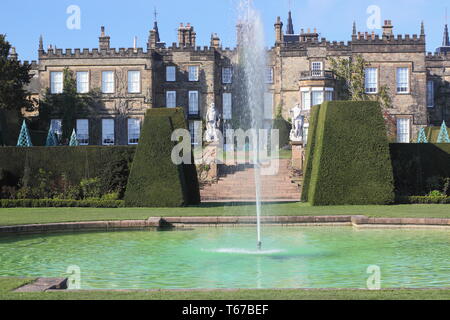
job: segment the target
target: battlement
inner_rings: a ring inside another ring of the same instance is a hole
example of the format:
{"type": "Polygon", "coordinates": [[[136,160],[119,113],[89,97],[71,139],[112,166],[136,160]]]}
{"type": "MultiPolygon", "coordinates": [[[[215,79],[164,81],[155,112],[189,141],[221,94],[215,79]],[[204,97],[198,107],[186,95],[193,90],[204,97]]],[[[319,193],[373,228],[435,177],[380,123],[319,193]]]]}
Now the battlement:
{"type": "Polygon", "coordinates": [[[316,39],[312,38],[305,41],[297,42],[286,42],[282,45],[283,49],[301,50],[305,50],[309,47],[324,47],[329,50],[340,51],[347,51],[351,50],[351,42],[337,41],[328,41],[324,38],[316,39]]]}
{"type": "Polygon", "coordinates": [[[450,61],[450,54],[442,53],[436,53],[428,52],[426,56],[426,60],[429,61],[450,61]]]}
{"type": "Polygon", "coordinates": [[[365,45],[371,44],[376,45],[412,45],[425,44],[425,35],[420,35],[415,34],[411,35],[409,34],[401,35],[402,34],[394,35],[383,35],[381,36],[377,34],[365,32],[365,33],[358,32],[358,34],[352,36],[352,44],[356,45],[360,44],[365,45]]]}
{"type": "Polygon", "coordinates": [[[139,58],[144,58],[148,57],[148,53],[144,52],[144,48],[119,48],[118,50],[114,48],[108,49],[101,49],[95,48],[90,50],[86,48],[82,49],[77,48],[75,49],[48,49],[46,53],[43,49],[39,51],[39,59],[56,59],[60,58],[64,59],[71,58],[79,59],[88,58],[90,59],[95,58],[122,58],[126,57],[139,58]]]}
{"type": "Polygon", "coordinates": [[[31,69],[33,70],[37,70],[38,69],[38,65],[37,61],[33,60],[31,62],[26,60],[22,61],[20,61],[20,64],[23,65],[31,65],[31,69]]]}

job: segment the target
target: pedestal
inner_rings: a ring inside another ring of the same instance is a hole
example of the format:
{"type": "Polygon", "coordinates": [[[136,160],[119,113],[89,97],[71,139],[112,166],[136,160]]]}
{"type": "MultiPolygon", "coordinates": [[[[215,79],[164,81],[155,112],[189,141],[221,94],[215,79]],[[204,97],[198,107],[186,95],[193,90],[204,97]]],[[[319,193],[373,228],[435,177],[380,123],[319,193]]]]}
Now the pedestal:
{"type": "Polygon", "coordinates": [[[292,150],[292,165],[294,169],[303,171],[304,159],[304,146],[303,142],[291,142],[292,150]]]}
{"type": "Polygon", "coordinates": [[[218,173],[217,164],[217,154],[219,147],[218,143],[214,142],[215,143],[211,143],[204,148],[202,160],[203,165],[207,166],[209,169],[207,173],[203,178],[204,179],[209,181],[213,181],[217,180],[218,173]]]}

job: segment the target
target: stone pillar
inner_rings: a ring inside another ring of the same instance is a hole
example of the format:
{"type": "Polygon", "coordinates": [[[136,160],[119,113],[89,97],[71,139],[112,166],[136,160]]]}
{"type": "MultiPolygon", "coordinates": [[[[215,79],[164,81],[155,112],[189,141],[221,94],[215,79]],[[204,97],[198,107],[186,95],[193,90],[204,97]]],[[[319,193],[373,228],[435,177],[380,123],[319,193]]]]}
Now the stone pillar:
{"type": "Polygon", "coordinates": [[[304,159],[304,146],[303,142],[291,142],[292,150],[292,166],[294,169],[303,171],[304,159]]]}

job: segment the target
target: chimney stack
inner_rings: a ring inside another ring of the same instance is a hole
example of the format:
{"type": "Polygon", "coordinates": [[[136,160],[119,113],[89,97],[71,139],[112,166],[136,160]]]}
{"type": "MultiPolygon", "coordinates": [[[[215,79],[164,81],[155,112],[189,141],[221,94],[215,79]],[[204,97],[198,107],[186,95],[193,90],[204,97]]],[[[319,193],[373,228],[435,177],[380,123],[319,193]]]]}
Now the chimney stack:
{"type": "Polygon", "coordinates": [[[211,36],[211,41],[210,46],[214,48],[219,49],[220,47],[220,39],[216,33],[213,33],[211,36]]]}
{"type": "Polygon", "coordinates": [[[282,24],[281,19],[278,15],[276,22],[274,26],[275,27],[276,39],[276,44],[280,44],[283,43],[284,39],[283,30],[283,22],[282,24]]]}
{"type": "Polygon", "coordinates": [[[383,37],[389,37],[393,36],[393,28],[392,21],[390,20],[385,20],[384,25],[382,28],[383,30],[383,37]]]}
{"type": "Polygon", "coordinates": [[[110,37],[105,35],[105,28],[103,25],[101,28],[101,34],[99,38],[99,49],[102,50],[109,50],[110,48],[110,37]]]}
{"type": "Polygon", "coordinates": [[[180,47],[195,47],[196,43],[196,34],[194,30],[194,27],[189,24],[188,22],[186,26],[183,26],[183,23],[180,23],[180,26],[178,30],[178,43],[180,47]]]}

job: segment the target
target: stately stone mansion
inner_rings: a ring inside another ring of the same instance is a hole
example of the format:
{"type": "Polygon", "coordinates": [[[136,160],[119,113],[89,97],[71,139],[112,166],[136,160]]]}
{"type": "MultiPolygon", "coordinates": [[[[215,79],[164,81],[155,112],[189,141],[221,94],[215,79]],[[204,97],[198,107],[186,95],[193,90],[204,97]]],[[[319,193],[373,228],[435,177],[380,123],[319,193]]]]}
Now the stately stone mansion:
{"type": "MultiPolygon", "coordinates": [[[[180,24],[178,31],[178,42],[169,46],[160,39],[157,22],[150,31],[146,49],[136,47],[115,49],[110,47],[110,38],[102,27],[98,49],[59,49],[49,46],[45,50],[42,36],[39,45],[39,61],[32,64],[34,77],[30,86],[36,95],[41,97],[48,88],[55,94],[61,93],[63,89],[63,69],[68,66],[76,76],[78,93],[86,93],[94,89],[101,89],[104,108],[89,119],[77,119],[76,124],[77,133],[81,144],[103,145],[120,144],[137,144],[139,137],[140,123],[146,109],[181,107],[185,109],[191,132],[198,130],[210,104],[214,102],[225,123],[233,117],[233,66],[237,61],[237,49],[223,48],[217,35],[213,33],[209,46],[197,47],[195,28],[189,24],[180,24]],[[126,121],[127,132],[118,136],[118,121],[126,121]],[[118,112],[125,113],[127,117],[117,117],[118,112]]],[[[387,112],[396,120],[398,142],[409,142],[415,139],[420,128],[429,125],[440,125],[443,119],[450,123],[450,45],[447,25],[445,29],[443,44],[434,54],[427,53],[425,29],[423,23],[417,35],[395,35],[391,21],[385,21],[381,35],[371,32],[358,32],[354,23],[350,42],[332,42],[320,37],[316,29],[294,30],[290,11],[286,29],[279,16],[274,25],[276,41],[273,47],[268,50],[268,63],[265,71],[268,90],[265,98],[264,115],[270,120],[280,107],[283,115],[288,120],[290,109],[298,103],[306,115],[311,107],[324,101],[336,99],[336,79],[330,68],[329,56],[347,58],[360,54],[371,65],[366,70],[366,93],[377,94],[381,85],[388,85],[393,105],[387,112]]],[[[57,131],[61,121],[55,116],[51,126],[57,131]]],[[[309,127],[306,118],[305,131],[309,127]]]]}

